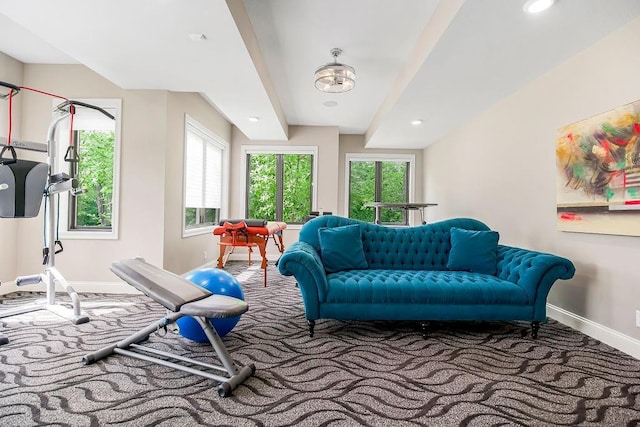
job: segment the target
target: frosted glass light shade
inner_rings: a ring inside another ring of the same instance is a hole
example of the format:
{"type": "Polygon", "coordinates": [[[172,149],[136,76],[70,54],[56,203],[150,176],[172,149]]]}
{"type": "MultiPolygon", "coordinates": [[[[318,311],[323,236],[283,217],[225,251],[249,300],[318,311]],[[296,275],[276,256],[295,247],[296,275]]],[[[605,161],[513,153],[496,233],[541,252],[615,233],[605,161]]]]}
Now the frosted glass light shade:
{"type": "Polygon", "coordinates": [[[355,71],[353,67],[338,63],[331,63],[318,68],[315,73],[315,87],[323,92],[336,93],[347,92],[351,90],[355,87],[355,71]]]}

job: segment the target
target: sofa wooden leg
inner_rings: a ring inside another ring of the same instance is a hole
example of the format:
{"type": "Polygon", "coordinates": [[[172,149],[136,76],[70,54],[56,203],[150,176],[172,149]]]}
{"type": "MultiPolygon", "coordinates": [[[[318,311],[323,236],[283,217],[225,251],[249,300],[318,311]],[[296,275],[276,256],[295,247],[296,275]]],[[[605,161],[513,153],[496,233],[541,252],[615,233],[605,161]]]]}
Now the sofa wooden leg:
{"type": "Polygon", "coordinates": [[[422,335],[422,336],[424,339],[428,338],[428,337],[430,330],[430,322],[426,321],[421,321],[420,324],[420,328],[422,335]]]}
{"type": "Polygon", "coordinates": [[[532,338],[537,339],[538,337],[538,333],[540,326],[540,321],[532,321],[531,326],[531,328],[532,338]]]}
{"type": "Polygon", "coordinates": [[[309,336],[312,337],[313,337],[314,334],[315,320],[309,320],[308,318],[307,323],[308,321],[309,331],[309,336]]]}

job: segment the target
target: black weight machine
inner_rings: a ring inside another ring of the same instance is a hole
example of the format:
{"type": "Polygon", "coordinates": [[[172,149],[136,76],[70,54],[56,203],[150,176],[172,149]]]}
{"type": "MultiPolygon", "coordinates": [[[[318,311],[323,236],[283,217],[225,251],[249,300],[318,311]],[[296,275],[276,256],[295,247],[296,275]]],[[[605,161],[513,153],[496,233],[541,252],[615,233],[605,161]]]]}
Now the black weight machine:
{"type": "MultiPolygon", "coordinates": [[[[54,108],[52,117],[48,130],[47,143],[11,140],[10,131],[8,138],[0,137],[0,214],[0,218],[32,218],[38,216],[43,197],[45,206],[45,242],[43,250],[44,273],[17,277],[16,286],[29,285],[43,283],[47,286],[45,299],[11,309],[0,311],[0,318],[8,317],[40,310],[47,310],[77,324],[87,323],[90,319],[81,311],[79,296],[54,265],[56,255],[62,251],[62,243],[55,239],[59,212],[53,196],[66,192],[75,196],[83,192],[78,186],[78,181],[64,172],[54,173],[57,144],[55,138],[57,126],[63,121],[73,115],[76,107],[89,108],[98,111],[111,119],[115,119],[113,115],[99,107],[79,101],[66,100],[54,108]],[[18,159],[16,149],[47,153],[46,163],[18,159]],[[72,309],[56,303],[55,286],[57,281],[71,298],[72,309]]],[[[0,86],[6,93],[0,93],[0,99],[8,99],[10,104],[9,111],[11,115],[11,99],[24,88],[12,84],[0,81],[0,86]]],[[[70,145],[63,159],[68,162],[77,162],[77,153],[75,145],[70,145]]],[[[8,338],[0,332],[0,345],[8,342],[8,338]]],[[[11,129],[11,117],[8,128],[11,129]]]]}

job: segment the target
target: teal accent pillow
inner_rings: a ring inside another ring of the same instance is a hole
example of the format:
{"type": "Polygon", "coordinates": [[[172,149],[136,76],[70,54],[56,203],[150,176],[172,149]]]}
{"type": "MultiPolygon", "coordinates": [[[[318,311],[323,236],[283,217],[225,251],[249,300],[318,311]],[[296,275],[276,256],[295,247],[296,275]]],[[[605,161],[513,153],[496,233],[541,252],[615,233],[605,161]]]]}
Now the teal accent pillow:
{"type": "Polygon", "coordinates": [[[498,247],[499,233],[495,231],[475,231],[452,227],[450,230],[450,237],[451,249],[449,255],[447,266],[448,270],[462,271],[466,271],[491,275],[495,275],[497,270],[497,251],[498,247]]]}
{"type": "Polygon", "coordinates": [[[330,273],[344,270],[359,269],[365,269],[369,267],[364,255],[360,226],[357,223],[352,225],[329,228],[321,228],[318,230],[321,252],[321,258],[326,271],[330,273]]]}

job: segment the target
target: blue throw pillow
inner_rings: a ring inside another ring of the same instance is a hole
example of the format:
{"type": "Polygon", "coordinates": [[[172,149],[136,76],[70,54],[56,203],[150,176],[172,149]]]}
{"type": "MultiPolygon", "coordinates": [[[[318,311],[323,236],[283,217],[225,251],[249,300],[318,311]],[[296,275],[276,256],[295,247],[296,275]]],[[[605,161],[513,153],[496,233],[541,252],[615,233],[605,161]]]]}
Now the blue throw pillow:
{"type": "Polygon", "coordinates": [[[494,231],[478,231],[468,230],[452,227],[450,230],[450,235],[451,249],[449,255],[447,266],[448,270],[466,271],[486,274],[495,275],[497,270],[497,253],[499,233],[494,231]]]}
{"type": "Polygon", "coordinates": [[[318,230],[321,252],[321,257],[326,271],[330,273],[344,270],[359,269],[365,269],[369,267],[364,255],[360,226],[356,224],[351,225],[331,228],[322,228],[318,230]]]}

